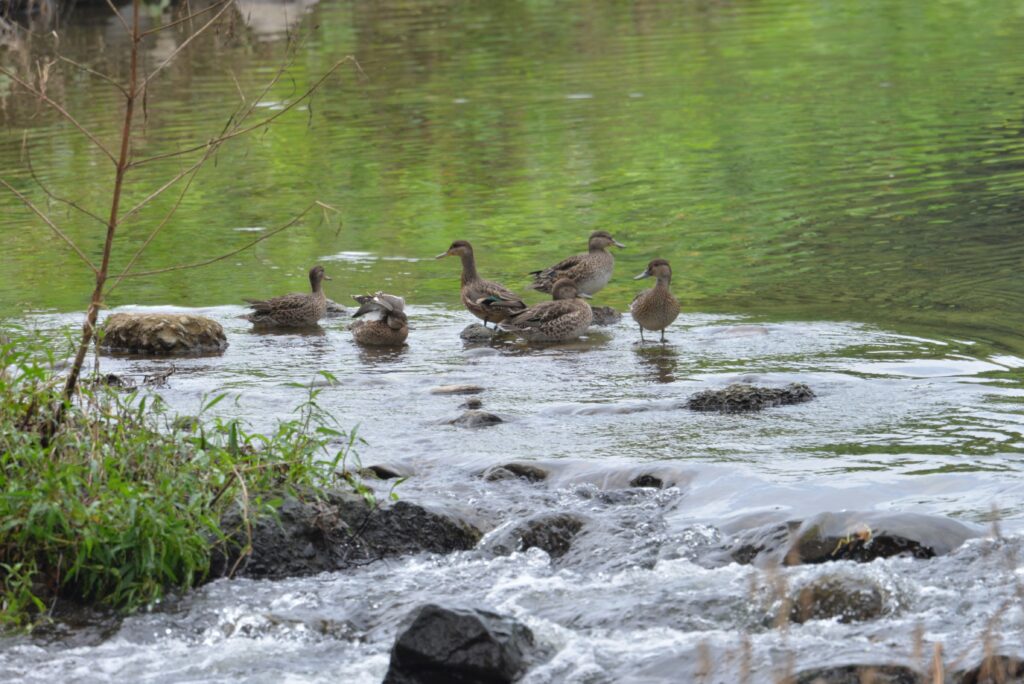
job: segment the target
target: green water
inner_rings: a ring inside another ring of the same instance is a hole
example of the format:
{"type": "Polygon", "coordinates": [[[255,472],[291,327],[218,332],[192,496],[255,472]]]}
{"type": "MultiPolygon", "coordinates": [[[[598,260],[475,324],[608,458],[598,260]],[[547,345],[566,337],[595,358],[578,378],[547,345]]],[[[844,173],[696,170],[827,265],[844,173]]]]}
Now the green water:
{"type": "MultiPolygon", "coordinates": [[[[321,260],[333,276],[327,293],[340,301],[356,291],[387,289],[418,303],[458,304],[457,263],[429,260],[459,237],[475,243],[482,273],[523,290],[527,272],[583,249],[588,231],[604,227],[629,246],[619,254],[616,276],[595,302],[624,308],[637,288],[630,279],[655,255],[671,260],[684,311],[744,313],[767,320],[854,320],[898,330],[974,340],[995,351],[1024,352],[1019,332],[1024,324],[1024,114],[1024,2],[991,0],[824,2],[779,0],[764,2],[321,2],[292,24],[289,35],[303,39],[287,77],[262,99],[255,117],[271,115],[345,54],[357,57],[365,76],[346,65],[306,107],[283,116],[275,126],[229,145],[201,171],[175,217],[137,264],[140,271],[193,262],[233,249],[287,220],[315,199],[341,210],[324,225],[318,214],[249,251],[206,268],[126,281],[110,295],[109,304],[217,305],[304,288],[307,268],[321,260]]],[[[167,152],[217,135],[242,92],[252,99],[287,53],[280,20],[299,16],[300,8],[250,3],[218,34],[197,42],[153,84],[134,157],[167,152]]],[[[31,179],[21,149],[25,130],[37,175],[58,193],[106,214],[113,166],[66,125],[0,76],[0,168],[3,176],[32,197],[95,256],[102,245],[102,226],[48,200],[31,179]]],[[[90,273],[10,194],[0,194],[0,316],[35,310],[82,311],[90,289],[90,273]]],[[[61,51],[106,73],[126,73],[126,44],[105,9],[78,10],[59,29],[61,51]]],[[[56,65],[47,89],[114,148],[120,118],[119,95],[97,79],[56,65]]],[[[175,199],[171,192],[125,227],[117,242],[113,271],[123,265],[175,199]]],[[[52,53],[52,42],[38,26],[0,52],[3,65],[21,70],[52,53]]],[[[131,205],[183,167],[180,159],[134,169],[127,198],[131,205]]],[[[156,66],[185,35],[172,32],[147,42],[146,67],[156,66]]],[[[160,9],[150,8],[143,22],[161,22],[160,9]]]]}

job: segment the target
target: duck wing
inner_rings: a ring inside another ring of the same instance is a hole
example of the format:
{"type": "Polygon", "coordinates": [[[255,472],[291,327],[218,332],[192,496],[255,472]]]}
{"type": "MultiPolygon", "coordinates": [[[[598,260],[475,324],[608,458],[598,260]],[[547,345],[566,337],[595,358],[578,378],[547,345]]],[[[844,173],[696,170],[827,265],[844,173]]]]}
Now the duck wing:
{"type": "Polygon", "coordinates": [[[526,310],[526,305],[516,294],[500,284],[492,281],[481,280],[471,286],[467,292],[467,298],[484,308],[504,308],[514,310],[526,310]]]}
{"type": "Polygon", "coordinates": [[[254,300],[248,299],[244,300],[249,304],[249,308],[260,314],[299,310],[309,306],[309,295],[301,293],[293,293],[266,300],[254,300]]]}
{"type": "Polygon", "coordinates": [[[576,280],[576,273],[581,267],[586,254],[577,254],[561,261],[552,266],[545,269],[530,272],[535,281],[530,286],[532,289],[549,292],[551,286],[557,279],[565,277],[576,280]]]}
{"type": "MultiPolygon", "coordinates": [[[[508,319],[509,329],[535,328],[562,317],[576,311],[577,307],[573,301],[559,300],[538,304],[508,319]]],[[[504,323],[498,326],[505,327],[504,323]]]]}

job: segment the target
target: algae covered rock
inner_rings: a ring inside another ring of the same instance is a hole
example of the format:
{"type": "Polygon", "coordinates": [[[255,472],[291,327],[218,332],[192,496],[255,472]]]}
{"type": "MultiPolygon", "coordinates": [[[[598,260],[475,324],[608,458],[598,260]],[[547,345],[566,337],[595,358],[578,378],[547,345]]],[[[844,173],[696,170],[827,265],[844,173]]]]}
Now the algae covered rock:
{"type": "Polygon", "coordinates": [[[877,583],[865,578],[838,576],[826,576],[815,579],[799,589],[790,607],[789,616],[790,621],[800,623],[816,619],[837,619],[842,623],[864,622],[882,617],[886,610],[886,596],[884,591],[877,583]]]}
{"type": "Polygon", "coordinates": [[[722,389],[706,390],[693,395],[686,401],[686,408],[697,411],[714,411],[728,413],[758,411],[766,408],[805,402],[815,397],[814,392],[804,383],[792,383],[782,388],[761,387],[743,383],[733,383],[722,389]]]}
{"type": "Polygon", "coordinates": [[[224,351],[228,345],[223,328],[218,322],[206,317],[181,313],[115,313],[104,320],[100,346],[106,351],[139,354],[164,355],[181,355],[219,353],[224,351]]]}
{"type": "Polygon", "coordinates": [[[591,325],[596,326],[609,326],[614,325],[622,320],[622,313],[610,306],[600,306],[598,307],[591,307],[592,315],[592,321],[591,325]]]}

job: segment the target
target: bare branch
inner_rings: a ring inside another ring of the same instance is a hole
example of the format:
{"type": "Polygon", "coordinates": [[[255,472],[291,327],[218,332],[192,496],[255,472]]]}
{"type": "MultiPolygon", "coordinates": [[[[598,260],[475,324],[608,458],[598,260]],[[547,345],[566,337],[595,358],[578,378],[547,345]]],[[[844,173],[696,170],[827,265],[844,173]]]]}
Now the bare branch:
{"type": "Polygon", "coordinates": [[[3,178],[0,178],[0,183],[25,204],[28,208],[45,222],[57,236],[67,243],[78,256],[94,273],[98,272],[97,268],[91,261],[73,241],[41,210],[27,197],[19,191],[3,178]]]}
{"type": "Polygon", "coordinates": [[[187,22],[190,22],[201,15],[218,8],[221,4],[228,3],[232,3],[236,0],[221,0],[205,8],[191,13],[179,19],[142,32],[140,37],[145,37],[187,22]]]}
{"type": "Polygon", "coordinates": [[[31,177],[39,187],[50,199],[67,205],[106,226],[106,220],[96,214],[73,201],[59,196],[52,192],[42,181],[37,175],[31,160],[31,155],[28,143],[27,131],[23,136],[22,150],[26,165],[31,177]]]}
{"type": "Polygon", "coordinates": [[[153,156],[133,162],[131,166],[136,167],[156,161],[183,155],[198,151],[212,145],[218,145],[228,140],[267,126],[281,116],[295,108],[299,104],[311,96],[323,83],[330,76],[345,63],[350,62],[354,63],[361,73],[364,73],[353,55],[349,55],[335,63],[323,74],[299,97],[272,115],[258,122],[243,128],[237,128],[226,134],[201,144],[173,152],[153,156]]]}
{"type": "Polygon", "coordinates": [[[61,105],[5,67],[0,66],[0,72],[8,77],[13,81],[38,97],[62,115],[84,135],[116,165],[117,161],[111,152],[86,128],[80,123],[66,110],[61,105]]]}
{"type": "MultiPolygon", "coordinates": [[[[118,224],[121,225],[138,213],[147,205],[175,185],[179,181],[202,166],[210,154],[206,154],[197,161],[187,168],[181,171],[151,193],[129,210],[121,215],[118,224]]],[[[216,148],[211,146],[211,152],[216,148]]]]}
{"type": "Polygon", "coordinates": [[[111,0],[105,0],[108,6],[118,19],[128,35],[132,35],[132,30],[123,16],[116,7],[111,0]]]}
{"type": "Polygon", "coordinates": [[[247,243],[241,247],[213,258],[191,264],[175,266],[147,271],[126,274],[122,277],[131,278],[149,276],[169,272],[196,268],[204,266],[229,258],[254,246],[295,225],[307,214],[315,208],[322,206],[320,202],[313,202],[287,223],[247,243]]]}
{"type": "Polygon", "coordinates": [[[148,75],[143,80],[142,87],[146,88],[151,80],[174,60],[180,52],[184,50],[193,40],[202,34],[212,25],[229,9],[233,6],[233,2],[226,2],[217,13],[179,45],[148,75]]]}
{"type": "Polygon", "coordinates": [[[128,92],[122,85],[106,74],[93,69],[84,64],[60,55],[56,58],[92,75],[102,79],[119,90],[123,95],[127,96],[128,92]]]}

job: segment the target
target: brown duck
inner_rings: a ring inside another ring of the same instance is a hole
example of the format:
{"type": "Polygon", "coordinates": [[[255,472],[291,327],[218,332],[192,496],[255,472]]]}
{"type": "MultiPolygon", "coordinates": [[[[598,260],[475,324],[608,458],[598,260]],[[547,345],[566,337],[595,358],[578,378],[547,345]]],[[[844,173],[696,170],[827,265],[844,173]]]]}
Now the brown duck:
{"type": "Polygon", "coordinates": [[[499,283],[481,278],[477,272],[473,250],[469,242],[462,240],[454,241],[445,253],[440,254],[435,258],[439,259],[449,256],[459,256],[462,263],[461,288],[461,300],[466,309],[484,321],[485,327],[487,322],[498,323],[526,309],[525,303],[514,293],[499,283]]]}
{"type": "Polygon", "coordinates": [[[355,321],[352,326],[353,337],[358,344],[369,346],[401,346],[408,336],[408,320],[404,310],[405,301],[400,297],[380,292],[370,295],[353,295],[353,299],[361,305],[353,315],[353,319],[366,315],[368,319],[355,321]]]}
{"type": "Polygon", "coordinates": [[[638,280],[649,277],[655,277],[657,281],[654,287],[640,293],[635,297],[630,306],[631,315],[640,327],[641,341],[644,341],[643,330],[661,331],[661,342],[665,342],[664,331],[680,314],[680,306],[678,301],[669,290],[672,274],[671,266],[665,259],[655,259],[650,262],[646,270],[634,278],[638,280]]]}
{"type": "Polygon", "coordinates": [[[613,245],[623,249],[625,245],[616,241],[606,230],[592,232],[588,241],[588,252],[570,257],[546,269],[530,272],[535,281],[530,285],[531,289],[551,293],[555,282],[561,278],[567,278],[575,283],[581,295],[589,297],[603,288],[611,278],[614,266],[614,257],[607,249],[613,245]]]}
{"type": "Polygon", "coordinates": [[[555,283],[552,289],[552,300],[535,305],[509,318],[498,325],[500,329],[514,333],[529,341],[546,342],[563,341],[576,338],[583,334],[592,322],[592,312],[588,302],[578,297],[577,285],[565,277],[555,283]]]}
{"type": "Polygon", "coordinates": [[[322,280],[331,278],[325,275],[324,268],[318,264],[308,272],[312,293],[293,293],[266,300],[246,300],[253,312],[244,317],[258,326],[279,327],[314,327],[327,311],[327,299],[322,287],[322,280]]]}

